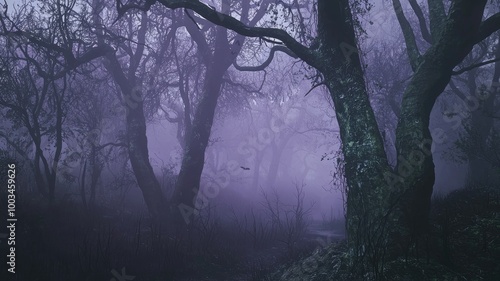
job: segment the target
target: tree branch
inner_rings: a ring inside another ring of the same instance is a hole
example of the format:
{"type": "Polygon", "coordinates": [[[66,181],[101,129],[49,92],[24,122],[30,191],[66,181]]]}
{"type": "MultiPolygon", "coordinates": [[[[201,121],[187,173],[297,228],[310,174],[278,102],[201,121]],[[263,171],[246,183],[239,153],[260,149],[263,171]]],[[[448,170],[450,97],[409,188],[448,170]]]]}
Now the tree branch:
{"type": "Polygon", "coordinates": [[[159,0],[158,2],[165,6],[165,7],[173,9],[184,8],[192,10],[201,16],[213,23],[227,28],[247,37],[270,38],[278,39],[285,45],[298,57],[310,64],[314,64],[316,60],[315,52],[300,43],[284,30],[276,28],[251,27],[231,16],[218,12],[207,5],[197,0],[159,0]]]}
{"type": "Polygon", "coordinates": [[[280,45],[276,45],[271,48],[270,53],[267,59],[261,65],[255,66],[242,66],[238,65],[236,61],[232,64],[237,70],[242,71],[261,71],[271,64],[272,61],[276,52],[279,51],[284,53],[292,57],[293,58],[299,58],[292,51],[284,46],[280,45]]]}
{"type": "Polygon", "coordinates": [[[120,0],[116,0],[116,3],[118,15],[117,19],[113,22],[113,24],[117,22],[120,18],[121,19],[126,12],[131,9],[136,9],[140,10],[144,12],[147,12],[156,1],[154,0],[146,0],[145,4],[144,5],[140,5],[136,3],[131,3],[123,4],[120,0]]]}
{"type": "Polygon", "coordinates": [[[482,22],[479,28],[478,34],[476,38],[476,44],[480,42],[488,37],[495,32],[499,30],[500,30],[500,13],[497,13],[482,22]]]}
{"type": "Polygon", "coordinates": [[[411,66],[413,71],[415,71],[420,63],[421,59],[421,55],[418,48],[413,30],[410,24],[404,14],[401,4],[400,0],[392,0],[393,6],[404,37],[407,49],[407,53],[410,61],[411,66]]]}
{"type": "Polygon", "coordinates": [[[433,39],[427,27],[426,20],[422,10],[420,6],[417,2],[416,0],[409,0],[409,2],[418,19],[420,27],[420,29],[423,39],[429,43],[430,44],[432,44],[433,40],[433,39]]]}
{"type": "Polygon", "coordinates": [[[325,85],[325,86],[327,85],[323,82],[319,83],[313,86],[304,96],[305,97],[310,94],[313,90],[320,86],[325,85]]]}
{"type": "Polygon", "coordinates": [[[500,61],[500,58],[496,58],[494,59],[488,60],[480,63],[471,65],[467,67],[461,69],[457,71],[454,71],[453,70],[452,75],[459,75],[463,73],[479,67],[500,61]]]}

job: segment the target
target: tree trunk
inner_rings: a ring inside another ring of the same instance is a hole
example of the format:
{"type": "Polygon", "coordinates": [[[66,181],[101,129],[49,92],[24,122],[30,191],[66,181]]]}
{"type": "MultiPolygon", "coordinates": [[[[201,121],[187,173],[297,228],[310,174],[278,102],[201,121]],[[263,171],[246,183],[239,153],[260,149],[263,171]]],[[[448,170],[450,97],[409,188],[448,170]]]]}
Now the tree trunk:
{"type": "Polygon", "coordinates": [[[325,83],[329,90],[334,104],[339,126],[345,165],[345,175],[348,187],[347,198],[347,225],[348,241],[355,257],[361,257],[365,255],[365,251],[374,250],[365,248],[374,245],[366,239],[374,239],[376,235],[370,232],[382,216],[381,212],[385,210],[382,199],[387,195],[386,185],[383,175],[390,171],[385,155],[383,142],[369,101],[356,42],[351,14],[347,0],[334,1],[320,0],[318,4],[318,35],[320,39],[320,53],[325,54],[318,68],[324,75],[325,83]]]}
{"type": "Polygon", "coordinates": [[[455,2],[450,9],[450,14],[444,26],[439,38],[422,57],[421,63],[418,67],[403,96],[401,114],[396,132],[396,148],[398,156],[397,170],[398,180],[404,187],[394,194],[398,199],[399,218],[401,225],[408,227],[412,241],[427,226],[428,216],[433,185],[435,179],[433,158],[431,153],[432,137],[429,128],[430,114],[437,98],[444,90],[450,81],[453,70],[470,52],[475,44],[476,37],[481,21],[486,1],[468,1],[464,0],[455,2]]]}
{"type": "Polygon", "coordinates": [[[131,102],[126,105],[126,121],[127,143],[127,148],[132,168],[138,184],[143,194],[144,199],[150,213],[154,219],[160,218],[163,213],[165,205],[164,198],[160,186],[149,160],[148,145],[146,133],[146,122],[143,110],[143,103],[140,90],[136,87],[131,87],[128,89],[122,89],[123,96],[125,100],[135,100],[135,102],[131,102]]]}
{"type": "MultiPolygon", "coordinates": [[[[106,68],[120,88],[125,108],[126,134],[127,149],[131,165],[139,187],[143,193],[143,197],[148,208],[149,212],[154,220],[160,219],[166,210],[164,197],[160,186],[149,160],[148,144],[146,132],[146,120],[144,114],[142,94],[142,86],[133,72],[127,77],[124,72],[115,54],[107,54],[108,61],[106,68]]],[[[138,59],[143,52],[137,51],[138,59]]],[[[145,29],[141,31],[145,34],[145,29]]]]}
{"type": "Polygon", "coordinates": [[[292,136],[292,132],[291,134],[282,136],[279,143],[275,136],[270,146],[272,151],[271,156],[271,160],[268,172],[267,179],[267,187],[270,188],[275,184],[281,162],[282,154],[287,144],[292,136]]]}
{"type": "Polygon", "coordinates": [[[255,150],[255,156],[253,170],[252,182],[252,186],[254,191],[258,191],[259,190],[260,170],[261,163],[263,159],[264,156],[263,151],[260,151],[254,148],[251,148],[255,150]]]}
{"type": "MultiPolygon", "coordinates": [[[[469,154],[468,173],[468,180],[469,184],[480,184],[478,185],[493,184],[491,180],[493,177],[491,164],[483,158],[489,152],[488,139],[493,128],[494,124],[494,119],[487,115],[494,114],[495,100],[496,96],[491,92],[484,101],[479,101],[479,108],[475,110],[471,113],[471,131],[475,136],[468,136],[474,138],[472,145],[478,146],[480,156],[475,153],[469,154]]],[[[500,80],[500,63],[498,60],[495,64],[495,68],[492,79],[492,86],[500,80]]],[[[496,47],[495,58],[500,60],[500,41],[496,47]]],[[[474,92],[472,90],[470,95],[474,95],[477,90],[475,80],[473,80],[474,92]]],[[[500,40],[500,33],[498,33],[499,38],[500,40]]]]}
{"type": "Polygon", "coordinates": [[[220,95],[224,75],[238,54],[243,42],[236,48],[230,45],[227,38],[227,29],[220,27],[216,27],[216,35],[213,55],[207,50],[200,50],[205,57],[207,63],[201,100],[198,105],[191,125],[190,132],[186,132],[186,144],[179,174],[171,202],[171,207],[174,217],[174,222],[179,225],[183,223],[189,224],[192,215],[197,213],[198,209],[203,208],[209,199],[202,196],[197,197],[200,187],[200,182],[205,160],[205,152],[209,139],[217,105],[218,99],[220,95]]]}
{"type": "Polygon", "coordinates": [[[434,178],[434,166],[430,147],[432,140],[429,128],[430,113],[437,97],[441,94],[451,78],[453,68],[471,51],[482,16],[485,1],[463,2],[452,7],[449,20],[440,38],[422,58],[421,62],[404,94],[401,111],[401,116],[398,124],[396,146],[398,157],[397,166],[394,173],[388,165],[381,136],[369,101],[357,48],[351,12],[347,0],[330,1],[318,0],[318,36],[320,40],[320,59],[312,64],[324,75],[325,83],[330,91],[337,115],[339,125],[345,164],[345,174],[348,186],[347,201],[347,229],[350,246],[356,257],[368,257],[377,271],[384,253],[381,247],[398,242],[388,237],[388,228],[397,233],[402,229],[407,229],[410,237],[417,234],[419,230],[427,221],[434,178]]]}
{"type": "Polygon", "coordinates": [[[97,184],[101,174],[103,168],[98,159],[98,151],[95,145],[92,145],[91,150],[91,157],[90,161],[91,169],[91,174],[90,193],[89,200],[88,204],[91,209],[95,206],[95,201],[97,184]]]}
{"type": "MultiPolygon", "coordinates": [[[[218,99],[222,83],[222,77],[223,73],[218,73],[213,66],[206,69],[205,82],[202,97],[197,108],[193,121],[191,131],[188,133],[186,147],[182,161],[180,172],[177,181],[175,190],[173,195],[172,202],[182,213],[182,208],[200,208],[200,206],[195,206],[194,202],[198,193],[200,186],[200,181],[205,159],[205,151],[208,144],[218,99]]],[[[189,219],[183,214],[183,221],[189,222],[189,219]]]]}

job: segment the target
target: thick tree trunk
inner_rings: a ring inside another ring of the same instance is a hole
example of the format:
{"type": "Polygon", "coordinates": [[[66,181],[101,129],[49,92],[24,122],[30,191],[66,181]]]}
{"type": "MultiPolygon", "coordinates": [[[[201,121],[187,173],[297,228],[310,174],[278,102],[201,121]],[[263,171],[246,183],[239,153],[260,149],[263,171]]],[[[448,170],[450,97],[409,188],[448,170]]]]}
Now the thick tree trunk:
{"type": "Polygon", "coordinates": [[[347,224],[348,240],[356,257],[368,257],[376,268],[383,254],[380,248],[388,245],[397,246],[393,235],[389,236],[388,229],[395,233],[407,229],[406,233],[413,237],[427,221],[434,178],[434,166],[430,147],[432,140],[429,128],[430,113],[437,98],[449,82],[453,69],[470,51],[474,44],[474,37],[480,24],[485,1],[461,3],[451,10],[449,21],[435,45],[422,57],[421,62],[404,94],[400,118],[396,134],[396,146],[398,158],[397,168],[393,172],[387,162],[383,144],[368,97],[359,56],[357,50],[352,18],[347,0],[330,1],[318,0],[318,36],[320,40],[319,61],[313,63],[316,68],[322,72],[334,103],[339,125],[345,164],[345,174],[348,186],[347,203],[347,224]]]}
{"type": "Polygon", "coordinates": [[[426,227],[429,213],[431,196],[435,177],[433,159],[431,151],[432,137],[429,128],[430,114],[437,98],[444,90],[450,81],[453,70],[469,53],[475,44],[477,32],[481,22],[486,1],[464,1],[456,1],[450,9],[450,14],[437,41],[425,54],[403,96],[401,114],[396,132],[396,148],[398,156],[397,170],[399,185],[392,185],[393,187],[402,186],[399,192],[393,193],[399,198],[398,205],[400,213],[400,223],[409,228],[410,236],[414,238],[426,227]]]}
{"type": "Polygon", "coordinates": [[[48,198],[47,186],[41,170],[40,162],[41,160],[40,151],[42,150],[38,149],[38,145],[36,140],[34,140],[35,148],[35,154],[34,158],[33,163],[34,176],[36,184],[38,190],[42,196],[48,198]]]}
{"type": "Polygon", "coordinates": [[[386,198],[390,194],[383,176],[391,171],[385,155],[384,146],[368,96],[356,42],[351,14],[347,0],[333,1],[319,0],[318,4],[319,22],[318,30],[320,41],[320,54],[324,54],[318,68],[324,75],[325,83],[329,90],[334,104],[339,126],[345,165],[345,175],[348,187],[347,196],[347,208],[346,212],[348,240],[353,256],[360,259],[367,257],[373,259],[379,249],[385,245],[377,244],[384,240],[385,229],[384,225],[387,221],[386,213],[389,208],[386,204],[386,198]]]}
{"type": "MultiPolygon", "coordinates": [[[[142,58],[144,53],[148,23],[147,12],[142,12],[140,19],[141,23],[136,35],[137,39],[135,52],[127,52],[129,61],[127,68],[122,67],[115,52],[110,52],[106,53],[107,61],[105,65],[106,69],[112,76],[115,82],[120,88],[125,108],[126,134],[127,149],[131,165],[139,187],[143,193],[143,197],[148,208],[149,213],[155,221],[161,219],[166,210],[164,197],[158,180],[149,161],[148,143],[146,132],[146,121],[144,113],[142,94],[142,85],[136,75],[142,58]]],[[[92,1],[93,13],[93,21],[96,27],[98,43],[105,44],[104,32],[99,14],[101,1],[96,0],[92,1]]]]}
{"type": "Polygon", "coordinates": [[[224,72],[220,73],[213,67],[209,67],[206,72],[202,99],[200,101],[193,120],[191,131],[188,133],[186,147],[182,161],[181,167],[172,199],[172,203],[180,210],[184,221],[189,221],[185,214],[182,213],[184,208],[200,208],[200,206],[195,206],[195,200],[200,187],[200,181],[205,159],[205,151],[208,144],[218,99],[222,83],[222,77],[224,72]]]}
{"type": "MultiPolygon", "coordinates": [[[[471,113],[471,125],[470,125],[474,140],[472,144],[479,148],[479,155],[475,153],[469,153],[468,174],[468,183],[479,185],[492,184],[491,179],[495,177],[492,174],[493,170],[490,163],[484,159],[484,154],[489,153],[488,149],[488,139],[494,124],[494,119],[490,115],[494,115],[495,99],[496,96],[491,92],[484,101],[479,101],[479,108],[475,110],[471,113]]],[[[500,63],[498,60],[495,64],[495,68],[492,79],[492,85],[495,85],[500,80],[500,63]]],[[[475,80],[468,79],[474,83],[469,86],[469,89],[474,88],[470,95],[474,95],[477,90],[475,80]]],[[[496,47],[495,58],[500,60],[500,41],[496,47]]]]}
{"type": "Polygon", "coordinates": [[[216,27],[216,34],[214,50],[213,54],[209,54],[209,50],[204,50],[199,46],[201,52],[205,57],[207,64],[207,68],[205,72],[204,83],[201,99],[197,107],[191,126],[190,131],[186,133],[186,143],[180,171],[171,201],[170,207],[174,217],[174,222],[180,225],[181,223],[189,224],[192,219],[192,215],[197,213],[199,208],[203,208],[209,198],[201,195],[197,201],[197,197],[200,187],[200,182],[205,160],[205,153],[208,143],[215,115],[218,99],[220,95],[224,75],[238,54],[243,42],[236,48],[231,48],[227,38],[228,34],[226,29],[221,27],[216,27]]]}
{"type": "Polygon", "coordinates": [[[125,101],[131,101],[126,104],[126,121],[127,143],[127,148],[132,168],[138,184],[143,194],[144,199],[150,213],[154,219],[160,218],[165,208],[165,202],[160,185],[149,161],[148,144],[146,133],[146,122],[143,110],[143,103],[141,98],[141,94],[137,87],[131,87],[128,89],[122,89],[123,96],[125,101]]]}
{"type": "MultiPolygon", "coordinates": [[[[107,54],[108,61],[106,68],[120,88],[125,109],[126,139],[127,149],[131,165],[139,187],[141,190],[149,212],[154,220],[158,220],[164,215],[166,210],[164,197],[160,186],[149,160],[148,144],[146,132],[146,120],[144,114],[142,94],[142,86],[133,72],[127,77],[124,72],[115,54],[107,54]]],[[[137,51],[139,56],[139,60],[142,52],[137,51]]],[[[145,29],[141,31],[145,35],[145,29]]]]}
{"type": "Polygon", "coordinates": [[[267,184],[266,188],[273,188],[276,181],[277,176],[281,160],[281,156],[284,148],[284,145],[279,147],[275,144],[277,143],[272,143],[271,147],[272,151],[271,160],[267,176],[266,184],[267,184]]]}

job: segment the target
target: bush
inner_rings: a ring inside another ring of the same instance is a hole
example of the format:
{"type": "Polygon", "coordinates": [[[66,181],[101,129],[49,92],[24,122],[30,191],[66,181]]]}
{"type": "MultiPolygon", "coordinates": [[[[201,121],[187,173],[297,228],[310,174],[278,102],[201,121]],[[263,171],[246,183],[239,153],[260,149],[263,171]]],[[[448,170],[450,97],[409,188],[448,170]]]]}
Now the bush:
{"type": "Polygon", "coordinates": [[[435,249],[432,254],[442,263],[474,279],[478,278],[477,273],[487,280],[500,276],[500,241],[497,236],[500,231],[500,189],[492,187],[484,187],[480,188],[468,188],[454,191],[443,198],[436,198],[433,202],[432,215],[432,222],[433,230],[431,236],[431,249],[435,249]]]}

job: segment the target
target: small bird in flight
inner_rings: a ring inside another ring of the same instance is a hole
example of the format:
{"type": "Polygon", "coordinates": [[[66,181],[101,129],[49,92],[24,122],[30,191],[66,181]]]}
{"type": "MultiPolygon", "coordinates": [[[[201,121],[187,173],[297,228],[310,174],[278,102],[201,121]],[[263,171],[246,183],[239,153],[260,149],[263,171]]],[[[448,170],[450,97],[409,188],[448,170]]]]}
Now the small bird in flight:
{"type": "Polygon", "coordinates": [[[246,170],[250,170],[250,168],[246,167],[240,166],[241,169],[246,170]]]}

